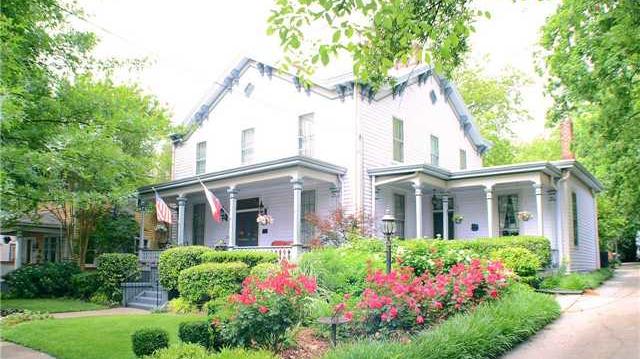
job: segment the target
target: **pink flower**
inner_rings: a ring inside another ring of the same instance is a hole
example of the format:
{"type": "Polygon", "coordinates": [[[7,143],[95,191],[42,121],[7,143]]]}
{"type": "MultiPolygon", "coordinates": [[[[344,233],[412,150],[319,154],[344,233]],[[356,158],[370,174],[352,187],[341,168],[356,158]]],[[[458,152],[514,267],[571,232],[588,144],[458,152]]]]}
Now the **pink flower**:
{"type": "Polygon", "coordinates": [[[348,300],[352,297],[351,296],[349,293],[345,293],[347,294],[343,294],[345,295],[343,296],[344,300],[348,300]]]}
{"type": "Polygon", "coordinates": [[[347,312],[345,312],[343,317],[345,317],[343,318],[349,321],[352,320],[353,316],[353,313],[349,311],[347,312]]]}
{"type": "Polygon", "coordinates": [[[494,290],[491,290],[490,295],[492,298],[496,298],[498,297],[498,293],[496,289],[492,289],[494,290]]]}
{"type": "Polygon", "coordinates": [[[259,310],[262,314],[266,314],[269,310],[266,306],[261,306],[260,305],[259,310]]]}
{"type": "Polygon", "coordinates": [[[417,316],[416,321],[417,324],[423,324],[424,322],[424,318],[421,316],[417,316]]]}
{"type": "Polygon", "coordinates": [[[335,313],[339,313],[343,311],[345,308],[345,303],[339,303],[334,307],[334,311],[335,313]]]}
{"type": "Polygon", "coordinates": [[[398,312],[396,308],[397,307],[391,307],[389,311],[389,314],[391,318],[392,319],[397,317],[398,312]]]}

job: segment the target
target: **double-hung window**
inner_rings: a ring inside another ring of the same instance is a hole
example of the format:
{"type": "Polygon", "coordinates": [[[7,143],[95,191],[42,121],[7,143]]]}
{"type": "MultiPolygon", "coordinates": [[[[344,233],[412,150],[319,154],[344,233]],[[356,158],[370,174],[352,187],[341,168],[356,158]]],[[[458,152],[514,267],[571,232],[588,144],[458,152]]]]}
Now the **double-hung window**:
{"type": "Polygon", "coordinates": [[[254,135],[255,131],[253,127],[249,129],[242,130],[241,145],[241,164],[247,164],[252,163],[254,159],[254,135]]]}
{"type": "Polygon", "coordinates": [[[403,120],[393,117],[393,160],[399,162],[404,162],[404,139],[403,120]]]}
{"type": "Polygon", "coordinates": [[[500,234],[503,236],[512,236],[519,235],[519,224],[517,216],[519,209],[519,199],[517,194],[498,195],[498,208],[499,220],[500,234]]]}
{"type": "Polygon", "coordinates": [[[196,174],[201,174],[205,172],[206,168],[206,142],[205,141],[197,143],[196,154],[196,174]]]}
{"type": "Polygon", "coordinates": [[[393,200],[394,208],[394,214],[396,221],[396,236],[400,238],[405,238],[404,228],[405,226],[405,196],[400,194],[394,194],[394,202],[393,200]]]}
{"type": "Polygon", "coordinates": [[[56,256],[58,245],[58,238],[56,237],[45,237],[44,240],[44,260],[47,262],[55,262],[56,260],[56,256]]]}
{"type": "Polygon", "coordinates": [[[431,138],[430,144],[431,164],[431,165],[435,166],[439,166],[439,139],[437,136],[431,135],[430,140],[431,138]]]}
{"type": "Polygon", "coordinates": [[[316,212],[316,190],[304,190],[301,194],[301,219],[302,223],[301,228],[301,235],[303,243],[307,244],[313,239],[314,233],[314,227],[310,221],[309,222],[308,216],[316,212]]]}
{"type": "Polygon", "coordinates": [[[462,149],[460,149],[459,154],[459,164],[460,170],[464,170],[467,169],[467,160],[466,151],[462,149]]]}
{"type": "Polygon", "coordinates": [[[572,214],[573,236],[573,240],[574,246],[578,246],[579,242],[579,232],[578,213],[578,209],[577,196],[575,192],[572,192],[571,196],[572,200],[572,214]]]}
{"type": "Polygon", "coordinates": [[[298,145],[299,155],[309,157],[313,156],[314,140],[313,126],[314,122],[314,113],[309,113],[299,117],[298,130],[298,145]]]}

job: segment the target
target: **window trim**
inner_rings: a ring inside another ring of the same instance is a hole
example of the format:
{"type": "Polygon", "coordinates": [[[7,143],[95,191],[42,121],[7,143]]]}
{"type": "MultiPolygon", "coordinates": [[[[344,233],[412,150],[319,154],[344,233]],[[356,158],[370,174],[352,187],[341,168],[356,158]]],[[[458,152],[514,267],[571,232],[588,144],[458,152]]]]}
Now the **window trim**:
{"type": "Polygon", "coordinates": [[[196,175],[201,174],[206,172],[207,142],[208,141],[201,141],[196,144],[196,162],[195,173],[196,175]]]}
{"type": "Polygon", "coordinates": [[[248,164],[253,163],[254,159],[255,145],[255,126],[250,128],[246,128],[241,131],[241,164],[248,164]],[[252,136],[251,140],[250,147],[248,146],[247,141],[246,134],[250,132],[252,136]]]}
{"type": "Polygon", "coordinates": [[[578,248],[579,244],[579,225],[578,204],[577,195],[575,191],[572,191],[571,196],[572,205],[571,203],[572,218],[573,238],[573,246],[578,248]]]}
{"type": "Polygon", "coordinates": [[[404,121],[400,118],[393,116],[392,119],[392,152],[393,161],[401,163],[405,162],[404,161],[404,121]],[[399,127],[400,137],[396,137],[396,124],[400,125],[399,127]],[[398,153],[396,153],[396,144],[400,145],[399,146],[398,153]]]}
{"type": "Polygon", "coordinates": [[[432,134],[430,136],[430,153],[431,165],[434,166],[439,167],[439,137],[432,134]],[[436,151],[434,152],[434,147],[436,151]],[[434,145],[435,142],[435,147],[434,145]]]}

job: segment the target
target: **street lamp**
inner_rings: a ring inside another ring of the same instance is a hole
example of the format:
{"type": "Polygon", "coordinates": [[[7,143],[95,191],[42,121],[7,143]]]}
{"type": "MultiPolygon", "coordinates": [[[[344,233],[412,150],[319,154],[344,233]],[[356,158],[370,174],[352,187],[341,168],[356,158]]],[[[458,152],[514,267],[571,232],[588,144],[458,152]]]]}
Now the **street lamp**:
{"type": "Polygon", "coordinates": [[[395,232],[395,217],[387,210],[381,220],[383,225],[382,230],[385,237],[386,243],[386,273],[389,274],[391,270],[391,237],[395,232]]]}

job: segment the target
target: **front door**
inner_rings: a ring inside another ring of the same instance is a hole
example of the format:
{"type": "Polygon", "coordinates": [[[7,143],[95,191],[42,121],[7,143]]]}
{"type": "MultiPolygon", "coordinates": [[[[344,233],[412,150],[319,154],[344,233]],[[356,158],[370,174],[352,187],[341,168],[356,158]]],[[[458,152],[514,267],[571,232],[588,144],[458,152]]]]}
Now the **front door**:
{"type": "MultiPolygon", "coordinates": [[[[442,211],[433,213],[433,218],[434,238],[444,238],[443,229],[443,215],[442,211]]],[[[453,211],[449,211],[448,223],[449,227],[449,239],[455,238],[454,232],[453,211]]]]}
{"type": "Polygon", "coordinates": [[[236,224],[236,238],[237,236],[236,244],[239,246],[258,246],[258,224],[256,220],[258,215],[258,210],[254,211],[243,211],[236,214],[237,223],[236,224]]]}

